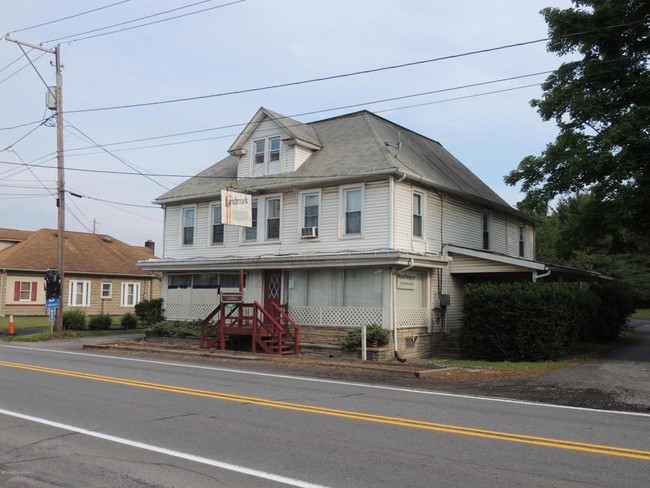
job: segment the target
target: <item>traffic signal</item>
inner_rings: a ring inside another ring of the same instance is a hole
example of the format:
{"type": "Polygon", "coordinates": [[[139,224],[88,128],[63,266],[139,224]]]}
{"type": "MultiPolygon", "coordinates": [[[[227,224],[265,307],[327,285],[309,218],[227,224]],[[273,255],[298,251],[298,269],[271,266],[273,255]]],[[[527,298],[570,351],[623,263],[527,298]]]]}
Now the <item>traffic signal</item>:
{"type": "Polygon", "coordinates": [[[61,292],[61,284],[60,277],[59,273],[57,269],[47,269],[45,276],[45,283],[46,299],[53,299],[60,298],[61,292]]]}

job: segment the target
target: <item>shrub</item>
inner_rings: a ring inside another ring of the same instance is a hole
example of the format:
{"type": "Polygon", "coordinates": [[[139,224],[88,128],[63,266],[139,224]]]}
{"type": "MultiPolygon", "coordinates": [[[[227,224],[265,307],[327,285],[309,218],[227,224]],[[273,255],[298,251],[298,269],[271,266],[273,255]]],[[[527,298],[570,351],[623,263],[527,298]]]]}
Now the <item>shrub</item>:
{"type": "Polygon", "coordinates": [[[64,330],[86,330],[86,314],[82,311],[77,309],[73,309],[64,312],[62,320],[64,330]]]}
{"type": "Polygon", "coordinates": [[[591,290],[567,284],[519,282],[515,283],[493,283],[471,284],[466,287],[464,307],[464,321],[460,337],[460,345],[465,355],[472,358],[496,361],[533,361],[555,359],[565,356],[575,349],[579,340],[587,335],[592,323],[596,320],[599,300],[591,290]]]}
{"type": "Polygon", "coordinates": [[[138,320],[136,316],[134,314],[130,313],[125,313],[122,317],[120,321],[121,326],[125,329],[135,329],[138,325],[138,320]]]}
{"type": "MultiPolygon", "coordinates": [[[[379,347],[387,345],[389,341],[389,332],[380,325],[378,324],[373,324],[366,327],[366,345],[372,347],[379,347]]],[[[342,342],[343,349],[348,350],[352,350],[361,347],[361,341],[362,331],[360,327],[349,328],[346,338],[342,342]]]]}
{"type": "Polygon", "coordinates": [[[191,337],[198,338],[200,335],[200,321],[164,321],[154,324],[145,331],[146,336],[165,337],[191,337]]]}
{"type": "Polygon", "coordinates": [[[90,317],[88,324],[90,330],[106,330],[110,328],[112,324],[112,319],[110,315],[104,314],[100,314],[102,315],[98,315],[90,317]]]}
{"type": "Polygon", "coordinates": [[[141,324],[145,326],[151,326],[164,320],[163,299],[159,298],[157,299],[144,300],[134,305],[134,311],[141,324]]]}

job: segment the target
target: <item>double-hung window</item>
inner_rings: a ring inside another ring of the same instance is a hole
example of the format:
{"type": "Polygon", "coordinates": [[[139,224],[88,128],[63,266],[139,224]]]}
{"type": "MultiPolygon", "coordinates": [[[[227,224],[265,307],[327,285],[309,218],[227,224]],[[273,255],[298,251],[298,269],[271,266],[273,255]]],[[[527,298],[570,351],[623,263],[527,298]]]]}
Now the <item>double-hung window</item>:
{"type": "Polygon", "coordinates": [[[482,215],[482,248],[485,250],[490,250],[490,214],[484,212],[482,215]]]}
{"type": "Polygon", "coordinates": [[[255,241],[257,240],[258,212],[258,203],[257,199],[253,199],[251,203],[252,217],[252,226],[248,228],[245,228],[244,233],[244,239],[246,242],[255,241]]]}
{"type": "Polygon", "coordinates": [[[111,299],[112,297],[112,283],[110,282],[102,282],[101,285],[101,298],[104,299],[111,299]]]}
{"type": "Polygon", "coordinates": [[[212,206],[212,214],[211,237],[210,244],[224,244],[224,239],[225,227],[222,223],[222,209],[221,204],[216,204],[212,206]]]}
{"type": "Polygon", "coordinates": [[[122,282],[121,299],[121,307],[132,307],[136,305],[140,300],[140,283],[134,282],[122,282]]]}
{"type": "Polygon", "coordinates": [[[280,144],[281,142],[280,137],[276,137],[269,139],[269,162],[280,161],[280,144]]]}
{"type": "Polygon", "coordinates": [[[520,225],[518,229],[519,239],[518,238],[519,250],[519,257],[524,257],[525,253],[525,229],[523,225],[520,225]]]}
{"type": "Polygon", "coordinates": [[[14,301],[18,302],[29,301],[33,302],[37,300],[37,282],[15,282],[14,289],[14,301]]]}
{"type": "Polygon", "coordinates": [[[412,233],[414,237],[423,237],[423,195],[420,193],[413,193],[412,210],[412,233]]]}
{"type": "Polygon", "coordinates": [[[69,289],[69,299],[68,304],[71,306],[82,307],[86,307],[90,306],[90,293],[91,285],[90,281],[71,281],[69,289]]]}
{"type": "Polygon", "coordinates": [[[278,136],[267,139],[256,140],[253,142],[254,152],[253,160],[256,165],[260,165],[271,162],[275,162],[280,160],[281,138],[278,136]]]}
{"type": "Polygon", "coordinates": [[[254,160],[256,164],[264,164],[265,160],[266,141],[263,139],[261,140],[254,141],[254,160]]]}
{"type": "Polygon", "coordinates": [[[308,193],[303,193],[302,196],[303,224],[303,228],[319,228],[320,199],[320,193],[316,192],[310,192],[308,193]]]}
{"type": "Polygon", "coordinates": [[[360,235],[362,231],[362,220],[363,192],[362,187],[351,187],[342,189],[342,203],[344,215],[343,224],[343,235],[347,236],[360,235]]]}
{"type": "Polygon", "coordinates": [[[280,199],[279,197],[275,197],[266,199],[266,240],[277,240],[280,236],[280,214],[281,210],[280,199]]]}
{"type": "Polygon", "coordinates": [[[194,245],[195,218],[196,219],[196,207],[184,207],[182,210],[182,245],[194,245]]]}

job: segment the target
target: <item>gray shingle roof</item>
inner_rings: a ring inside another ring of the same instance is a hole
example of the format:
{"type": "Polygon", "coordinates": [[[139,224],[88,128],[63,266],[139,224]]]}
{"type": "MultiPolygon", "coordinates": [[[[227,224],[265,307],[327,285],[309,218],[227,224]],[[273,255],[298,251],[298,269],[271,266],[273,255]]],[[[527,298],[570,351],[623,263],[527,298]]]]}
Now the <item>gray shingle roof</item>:
{"type": "MultiPolygon", "coordinates": [[[[267,109],[259,109],[256,118],[262,113],[280,121],[296,135],[299,131],[301,137],[308,137],[313,132],[321,148],[313,153],[296,172],[271,176],[236,180],[237,168],[237,157],[230,156],[157,198],[156,204],[184,200],[198,200],[218,196],[221,189],[231,186],[252,192],[277,190],[290,186],[316,186],[348,179],[364,179],[380,174],[404,175],[421,184],[513,211],[509,205],[439,143],[367,111],[362,111],[306,124],[293,121],[267,109]],[[385,144],[385,140],[396,144],[398,132],[401,144],[400,150],[385,144]]],[[[244,142],[246,129],[238,139],[240,145],[244,142]]]]}

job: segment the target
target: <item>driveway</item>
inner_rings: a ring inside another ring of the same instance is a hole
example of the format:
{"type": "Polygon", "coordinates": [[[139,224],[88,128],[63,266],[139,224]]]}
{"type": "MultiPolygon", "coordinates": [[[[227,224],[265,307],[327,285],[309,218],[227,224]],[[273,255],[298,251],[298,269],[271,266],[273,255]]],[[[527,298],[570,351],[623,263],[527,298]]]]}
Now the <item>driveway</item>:
{"type": "Polygon", "coordinates": [[[537,376],[521,378],[501,379],[483,382],[479,381],[467,385],[467,390],[476,393],[550,403],[583,407],[644,412],[650,412],[650,320],[632,320],[631,324],[634,334],[631,342],[614,349],[600,359],[575,365],[537,376]]]}

